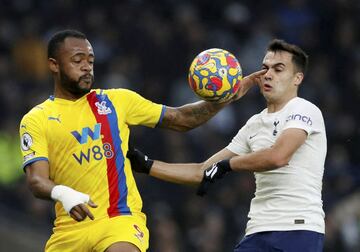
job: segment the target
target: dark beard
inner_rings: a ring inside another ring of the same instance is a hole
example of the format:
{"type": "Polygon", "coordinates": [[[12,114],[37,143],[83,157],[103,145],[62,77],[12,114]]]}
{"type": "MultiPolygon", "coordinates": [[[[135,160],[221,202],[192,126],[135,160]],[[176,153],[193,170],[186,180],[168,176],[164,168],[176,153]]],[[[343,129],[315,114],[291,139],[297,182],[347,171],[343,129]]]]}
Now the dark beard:
{"type": "Polygon", "coordinates": [[[92,85],[94,82],[94,76],[90,75],[90,74],[86,74],[82,76],[77,80],[72,79],[66,74],[61,70],[60,71],[60,82],[63,88],[70,93],[77,97],[81,97],[86,94],[91,90],[92,85]],[[90,88],[80,86],[80,81],[81,83],[82,79],[88,78],[90,76],[91,78],[91,83],[90,88]]]}

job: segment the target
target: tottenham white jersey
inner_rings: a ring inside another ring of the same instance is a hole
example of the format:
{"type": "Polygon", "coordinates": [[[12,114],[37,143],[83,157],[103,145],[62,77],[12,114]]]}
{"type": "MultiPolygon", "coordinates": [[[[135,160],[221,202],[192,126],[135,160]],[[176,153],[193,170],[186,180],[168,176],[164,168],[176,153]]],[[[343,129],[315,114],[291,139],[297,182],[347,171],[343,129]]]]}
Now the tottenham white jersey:
{"type": "Polygon", "coordinates": [[[290,128],[297,128],[305,130],[308,136],[305,142],[293,155],[288,165],[274,170],[263,172],[255,172],[256,186],[255,198],[252,198],[246,231],[246,235],[258,232],[267,231],[308,230],[325,233],[324,215],[321,196],[324,165],[327,148],[326,132],[322,113],[315,105],[304,99],[297,97],[289,101],[280,111],[273,113],[268,113],[266,109],[250,118],[244,127],[242,127],[227,148],[234,153],[239,155],[256,151],[272,146],[283,131],[290,128]]]}

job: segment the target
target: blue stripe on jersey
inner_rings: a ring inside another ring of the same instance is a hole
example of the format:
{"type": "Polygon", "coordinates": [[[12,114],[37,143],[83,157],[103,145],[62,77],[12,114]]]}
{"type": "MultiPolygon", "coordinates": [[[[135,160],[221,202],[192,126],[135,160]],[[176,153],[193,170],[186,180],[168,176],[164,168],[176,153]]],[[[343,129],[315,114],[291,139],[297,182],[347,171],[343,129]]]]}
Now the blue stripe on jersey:
{"type": "Polygon", "coordinates": [[[118,175],[118,186],[119,190],[120,198],[118,202],[118,209],[122,215],[131,214],[130,210],[127,204],[128,188],[127,188],[125,171],[124,170],[124,155],[122,151],[121,145],[122,141],[121,141],[119,129],[117,116],[115,108],[110,100],[107,95],[97,95],[98,101],[105,101],[107,107],[111,109],[112,112],[107,115],[108,120],[112,137],[115,156],[115,162],[118,175]]]}
{"type": "Polygon", "coordinates": [[[37,161],[43,160],[48,161],[48,158],[44,157],[38,157],[27,161],[24,163],[23,164],[22,168],[24,169],[26,166],[31,164],[37,161]]]}
{"type": "Polygon", "coordinates": [[[158,122],[155,127],[158,127],[162,121],[166,111],[166,106],[164,105],[163,104],[161,114],[158,122]]]}

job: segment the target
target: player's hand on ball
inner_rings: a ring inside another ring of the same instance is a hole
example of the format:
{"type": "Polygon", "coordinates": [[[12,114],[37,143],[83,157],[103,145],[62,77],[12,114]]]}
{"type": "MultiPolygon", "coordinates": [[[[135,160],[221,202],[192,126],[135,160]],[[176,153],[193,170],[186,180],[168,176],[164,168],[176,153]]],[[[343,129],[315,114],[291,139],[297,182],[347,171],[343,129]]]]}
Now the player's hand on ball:
{"type": "Polygon", "coordinates": [[[214,183],[215,181],[220,179],[224,177],[224,175],[232,170],[230,166],[229,158],[225,160],[222,160],[213,164],[213,165],[204,170],[203,177],[203,178],[198,188],[197,193],[200,197],[206,194],[210,183],[214,183]]]}
{"type": "Polygon", "coordinates": [[[263,70],[257,71],[249,75],[244,77],[241,81],[240,87],[237,93],[232,99],[232,101],[235,101],[239,99],[245,95],[252,87],[259,84],[261,76],[265,74],[267,70],[265,69],[261,69],[263,70]]]}
{"type": "Polygon", "coordinates": [[[137,172],[142,173],[149,174],[154,161],[137,149],[132,147],[133,146],[129,146],[129,149],[127,153],[126,157],[129,158],[131,163],[132,169],[136,171],[137,172]]]}

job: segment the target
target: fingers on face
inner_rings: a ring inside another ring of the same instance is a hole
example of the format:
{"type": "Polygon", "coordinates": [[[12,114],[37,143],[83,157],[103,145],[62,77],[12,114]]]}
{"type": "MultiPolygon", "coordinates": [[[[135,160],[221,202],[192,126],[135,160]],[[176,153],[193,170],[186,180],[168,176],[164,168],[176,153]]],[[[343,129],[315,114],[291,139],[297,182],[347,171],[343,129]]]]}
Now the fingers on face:
{"type": "Polygon", "coordinates": [[[261,77],[260,76],[265,74],[267,71],[267,69],[264,69],[260,70],[256,72],[255,73],[257,77],[261,77]]]}

